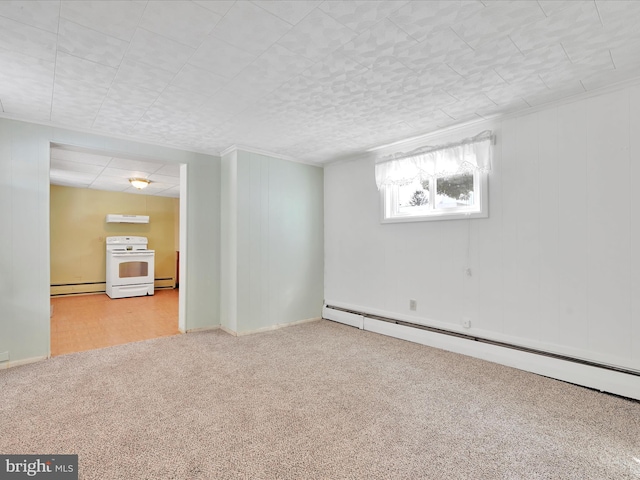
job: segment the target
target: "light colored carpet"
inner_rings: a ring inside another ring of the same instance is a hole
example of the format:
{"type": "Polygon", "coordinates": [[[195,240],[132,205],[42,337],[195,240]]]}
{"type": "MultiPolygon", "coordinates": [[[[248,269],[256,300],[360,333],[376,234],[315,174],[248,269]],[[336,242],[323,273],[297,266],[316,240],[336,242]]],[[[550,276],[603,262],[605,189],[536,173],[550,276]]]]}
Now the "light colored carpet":
{"type": "Polygon", "coordinates": [[[58,357],[41,363],[0,371],[0,454],[78,453],[81,479],[288,479],[393,478],[420,479],[640,479],[640,403],[590,390],[491,363],[363,331],[324,320],[265,333],[236,338],[221,331],[194,333],[58,357]]]}

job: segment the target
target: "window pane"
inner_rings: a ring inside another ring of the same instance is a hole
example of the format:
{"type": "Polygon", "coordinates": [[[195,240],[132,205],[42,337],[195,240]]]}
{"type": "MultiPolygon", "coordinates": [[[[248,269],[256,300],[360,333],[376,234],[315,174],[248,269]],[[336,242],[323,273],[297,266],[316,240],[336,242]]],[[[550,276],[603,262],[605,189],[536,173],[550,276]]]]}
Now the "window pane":
{"type": "Polygon", "coordinates": [[[429,185],[428,181],[424,182],[417,180],[410,184],[398,187],[398,213],[403,214],[416,214],[422,211],[429,211],[429,185]]]}
{"type": "Polygon", "coordinates": [[[437,190],[436,197],[436,203],[435,208],[440,209],[473,206],[475,193],[474,188],[474,176],[472,172],[440,177],[436,179],[437,190]]]}

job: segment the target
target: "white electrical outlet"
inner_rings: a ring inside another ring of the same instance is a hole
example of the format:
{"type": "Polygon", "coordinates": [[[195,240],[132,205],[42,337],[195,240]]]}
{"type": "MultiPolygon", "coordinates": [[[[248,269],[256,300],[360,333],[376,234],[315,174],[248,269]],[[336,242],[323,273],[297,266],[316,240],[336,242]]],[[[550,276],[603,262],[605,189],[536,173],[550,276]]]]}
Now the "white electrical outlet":
{"type": "Polygon", "coordinates": [[[462,323],[463,327],[466,328],[470,328],[471,326],[471,319],[467,317],[464,317],[462,323]]]}
{"type": "Polygon", "coordinates": [[[416,311],[417,307],[417,303],[416,300],[412,299],[410,299],[409,303],[409,307],[411,311],[416,311]]]}

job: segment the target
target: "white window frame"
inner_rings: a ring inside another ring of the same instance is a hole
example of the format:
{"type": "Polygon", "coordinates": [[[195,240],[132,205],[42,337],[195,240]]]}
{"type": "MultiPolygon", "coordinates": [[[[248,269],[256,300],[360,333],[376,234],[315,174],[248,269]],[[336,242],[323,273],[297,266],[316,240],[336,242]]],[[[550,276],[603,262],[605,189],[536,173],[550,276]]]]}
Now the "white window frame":
{"type": "Polygon", "coordinates": [[[450,220],[473,218],[488,218],[488,172],[474,171],[474,205],[461,207],[444,208],[434,209],[436,191],[432,187],[429,191],[430,194],[428,214],[423,211],[414,213],[402,213],[398,212],[398,185],[385,185],[380,190],[380,213],[381,223],[393,223],[450,220]]]}

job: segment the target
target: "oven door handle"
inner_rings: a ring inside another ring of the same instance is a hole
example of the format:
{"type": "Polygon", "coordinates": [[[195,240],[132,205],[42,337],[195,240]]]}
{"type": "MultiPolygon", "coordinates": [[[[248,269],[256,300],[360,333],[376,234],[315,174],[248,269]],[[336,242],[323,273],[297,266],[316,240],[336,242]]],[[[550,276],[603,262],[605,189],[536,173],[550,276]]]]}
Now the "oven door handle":
{"type": "Polygon", "coordinates": [[[154,253],[112,253],[111,256],[116,257],[135,257],[150,256],[154,256],[154,253]]]}

